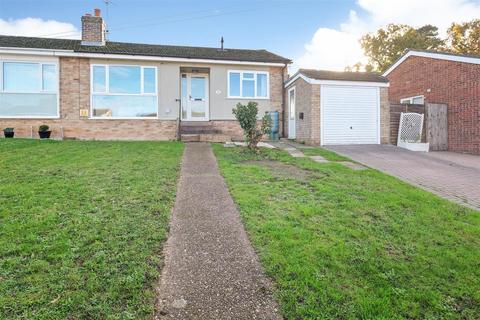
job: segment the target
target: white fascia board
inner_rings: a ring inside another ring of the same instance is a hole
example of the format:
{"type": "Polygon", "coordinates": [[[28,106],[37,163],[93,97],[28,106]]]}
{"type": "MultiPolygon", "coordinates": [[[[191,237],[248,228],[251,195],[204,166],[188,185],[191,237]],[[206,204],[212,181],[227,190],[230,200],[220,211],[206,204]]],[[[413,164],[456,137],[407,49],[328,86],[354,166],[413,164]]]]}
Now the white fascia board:
{"type": "Polygon", "coordinates": [[[300,78],[306,81],[307,83],[312,84],[312,79],[309,78],[304,75],[299,73],[291,79],[286,82],[284,86],[286,88],[296,81],[296,80],[300,78]]]}
{"type": "Polygon", "coordinates": [[[355,86],[382,87],[389,87],[389,83],[381,82],[376,82],[356,81],[350,81],[330,80],[313,80],[312,82],[313,84],[328,85],[349,86],[355,86]]]}
{"type": "Polygon", "coordinates": [[[436,53],[417,51],[409,51],[404,55],[383,74],[384,78],[389,74],[409,57],[414,56],[442,60],[467,63],[476,64],[480,64],[480,58],[461,56],[457,56],[448,54],[436,53]]]}
{"type": "Polygon", "coordinates": [[[289,86],[298,79],[300,78],[306,81],[307,83],[312,84],[327,85],[350,86],[362,86],[385,87],[389,87],[389,83],[379,82],[354,81],[329,80],[318,80],[309,78],[302,74],[298,74],[298,75],[294,77],[285,84],[285,88],[289,86]]]}
{"type": "Polygon", "coordinates": [[[227,60],[205,59],[199,59],[179,58],[169,57],[147,56],[137,55],[115,54],[92,53],[76,52],[69,50],[30,49],[14,48],[8,48],[2,47],[0,50],[0,54],[38,55],[65,57],[82,57],[86,58],[109,59],[134,60],[152,61],[179,62],[197,63],[216,64],[248,65],[267,66],[284,67],[285,63],[252,62],[244,61],[227,60]]]}

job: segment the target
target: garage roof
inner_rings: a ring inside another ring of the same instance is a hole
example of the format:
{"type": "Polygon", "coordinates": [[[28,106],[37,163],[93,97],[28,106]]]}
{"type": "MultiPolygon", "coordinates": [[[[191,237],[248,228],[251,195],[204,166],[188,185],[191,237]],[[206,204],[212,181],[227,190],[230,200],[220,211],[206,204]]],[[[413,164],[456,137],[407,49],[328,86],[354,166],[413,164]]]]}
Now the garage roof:
{"type": "Polygon", "coordinates": [[[363,82],[384,84],[388,84],[388,79],[377,73],[369,72],[341,72],[324,70],[308,69],[300,69],[291,77],[290,77],[285,86],[287,86],[294,82],[296,79],[301,78],[310,83],[317,83],[336,82],[340,81],[347,82],[363,82]]]}
{"type": "Polygon", "coordinates": [[[298,72],[304,75],[309,78],[317,80],[324,80],[347,81],[356,81],[379,82],[383,82],[387,83],[388,81],[386,78],[377,73],[365,72],[342,72],[322,70],[306,69],[300,69],[298,72]]]}

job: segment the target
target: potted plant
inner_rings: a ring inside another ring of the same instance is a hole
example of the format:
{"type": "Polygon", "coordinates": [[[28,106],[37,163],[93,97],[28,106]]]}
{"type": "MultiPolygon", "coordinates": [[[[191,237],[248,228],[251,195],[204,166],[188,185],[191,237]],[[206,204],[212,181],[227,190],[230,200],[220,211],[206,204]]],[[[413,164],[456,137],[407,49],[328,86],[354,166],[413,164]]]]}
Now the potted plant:
{"type": "Polygon", "coordinates": [[[39,125],[39,129],[38,133],[41,140],[42,139],[50,138],[51,132],[50,130],[49,132],[49,126],[47,125],[41,125],[40,127],[39,125]]]}
{"type": "Polygon", "coordinates": [[[6,128],[2,131],[4,131],[4,134],[5,138],[13,138],[14,136],[14,128],[6,128]]]}

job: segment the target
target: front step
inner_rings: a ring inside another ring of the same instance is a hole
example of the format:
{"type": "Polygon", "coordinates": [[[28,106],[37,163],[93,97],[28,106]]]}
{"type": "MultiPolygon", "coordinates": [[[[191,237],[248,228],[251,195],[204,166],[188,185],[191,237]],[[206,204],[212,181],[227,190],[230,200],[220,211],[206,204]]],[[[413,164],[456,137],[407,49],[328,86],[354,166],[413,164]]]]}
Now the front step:
{"type": "Polygon", "coordinates": [[[191,126],[186,127],[182,126],[180,130],[180,133],[183,134],[217,134],[221,133],[221,131],[217,129],[212,128],[194,127],[189,127],[191,126]]]}
{"type": "Polygon", "coordinates": [[[183,134],[182,132],[181,137],[181,141],[188,142],[200,142],[200,135],[198,134],[183,134]]]}
{"type": "Polygon", "coordinates": [[[213,127],[213,124],[209,122],[195,122],[189,121],[191,122],[182,121],[180,124],[180,133],[183,134],[217,134],[221,133],[221,131],[213,127]]]}
{"type": "Polygon", "coordinates": [[[226,135],[220,134],[181,134],[181,141],[188,142],[215,142],[222,143],[226,142],[231,141],[231,137],[226,135]]]}

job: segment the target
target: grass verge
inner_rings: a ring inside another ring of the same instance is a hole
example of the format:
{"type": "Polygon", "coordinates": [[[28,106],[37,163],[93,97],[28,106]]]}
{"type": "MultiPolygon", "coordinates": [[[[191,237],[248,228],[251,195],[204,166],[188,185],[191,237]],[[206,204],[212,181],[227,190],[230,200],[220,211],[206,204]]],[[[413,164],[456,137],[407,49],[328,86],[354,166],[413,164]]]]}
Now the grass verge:
{"type": "Polygon", "coordinates": [[[159,273],[161,248],[166,236],[169,215],[173,204],[183,145],[179,143],[165,142],[85,142],[71,141],[5,140],[0,141],[0,265],[0,319],[134,319],[151,317],[154,305],[154,285],[159,273]]]}
{"type": "Polygon", "coordinates": [[[263,149],[260,154],[253,154],[242,148],[224,148],[220,145],[214,145],[214,151],[231,193],[240,210],[245,226],[267,272],[275,280],[277,296],[286,319],[478,319],[480,312],[480,213],[450,202],[374,170],[355,171],[336,163],[319,164],[309,159],[293,158],[284,152],[263,149]],[[275,166],[286,172],[285,164],[297,168],[288,175],[277,173],[275,166]],[[265,161],[281,162],[281,166],[265,165],[265,161]],[[297,169],[309,174],[294,174],[297,169]]]}
{"type": "Polygon", "coordinates": [[[314,147],[316,148],[310,148],[302,149],[302,152],[307,156],[321,156],[325,158],[326,160],[335,162],[340,161],[352,161],[352,160],[346,157],[326,149],[318,147],[314,147]]]}

